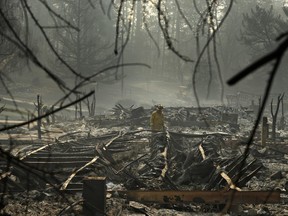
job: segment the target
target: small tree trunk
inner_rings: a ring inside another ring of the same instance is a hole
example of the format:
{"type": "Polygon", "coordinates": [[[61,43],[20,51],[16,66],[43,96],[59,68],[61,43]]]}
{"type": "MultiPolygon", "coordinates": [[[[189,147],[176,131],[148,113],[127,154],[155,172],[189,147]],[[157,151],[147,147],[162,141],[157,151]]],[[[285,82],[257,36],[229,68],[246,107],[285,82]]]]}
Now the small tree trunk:
{"type": "Polygon", "coordinates": [[[42,136],[41,138],[41,119],[39,118],[41,115],[41,100],[39,95],[37,95],[37,111],[39,120],[38,118],[37,122],[38,136],[39,141],[40,139],[41,141],[42,136]]]}
{"type": "Polygon", "coordinates": [[[281,103],[281,108],[282,114],[280,120],[279,126],[279,130],[284,130],[285,128],[285,124],[284,109],[284,100],[282,100],[281,103]]]}
{"type": "Polygon", "coordinates": [[[262,121],[261,136],[261,143],[262,145],[266,145],[267,140],[269,132],[269,127],[267,117],[263,117],[262,121]]]}
{"type": "Polygon", "coordinates": [[[283,99],[284,95],[284,92],[281,96],[281,93],[278,97],[278,99],[275,113],[273,113],[273,98],[271,101],[271,107],[272,123],[272,138],[275,142],[276,137],[276,133],[277,117],[279,109],[280,103],[283,99]]]}
{"type": "Polygon", "coordinates": [[[96,112],[96,90],[93,95],[93,100],[92,104],[93,104],[92,108],[93,116],[95,116],[96,112]]]}
{"type": "MultiPolygon", "coordinates": [[[[75,107],[75,120],[77,120],[78,110],[78,106],[76,102],[75,107]]],[[[78,98],[78,96],[76,96],[76,101],[78,98]]]]}
{"type": "MultiPolygon", "coordinates": [[[[80,100],[79,103],[79,117],[82,118],[83,117],[82,108],[82,104],[80,100]]],[[[78,96],[78,100],[80,97],[81,96],[78,96]]]]}

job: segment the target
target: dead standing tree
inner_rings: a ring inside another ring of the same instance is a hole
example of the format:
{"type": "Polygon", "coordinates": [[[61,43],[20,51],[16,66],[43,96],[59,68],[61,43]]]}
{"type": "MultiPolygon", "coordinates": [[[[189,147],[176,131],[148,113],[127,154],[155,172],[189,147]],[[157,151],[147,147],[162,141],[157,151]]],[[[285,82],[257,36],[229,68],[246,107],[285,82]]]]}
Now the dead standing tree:
{"type": "Polygon", "coordinates": [[[41,140],[41,118],[40,118],[43,112],[42,111],[43,107],[43,103],[41,98],[40,95],[37,95],[37,105],[35,102],[34,105],[37,111],[38,120],[37,121],[37,127],[38,135],[38,139],[41,140]]]}
{"type": "Polygon", "coordinates": [[[281,112],[282,110],[281,115],[279,126],[278,129],[280,130],[284,130],[285,128],[285,124],[284,109],[284,100],[281,100],[281,112]]]}
{"type": "Polygon", "coordinates": [[[271,108],[272,124],[272,138],[275,142],[276,134],[276,130],[277,118],[280,105],[281,101],[283,101],[284,93],[281,96],[281,93],[278,97],[277,105],[276,106],[276,110],[274,114],[273,111],[273,98],[271,101],[271,108]]]}
{"type": "Polygon", "coordinates": [[[96,103],[96,98],[95,93],[94,91],[93,97],[91,103],[90,102],[89,98],[87,98],[86,103],[88,109],[89,117],[93,117],[95,115],[96,103]]]}
{"type": "MultiPolygon", "coordinates": [[[[81,101],[77,104],[75,104],[75,119],[76,121],[78,117],[78,113],[79,115],[80,120],[83,116],[82,107],[81,101]]],[[[80,96],[78,93],[76,96],[76,100],[77,100],[81,97],[80,96]]]]}

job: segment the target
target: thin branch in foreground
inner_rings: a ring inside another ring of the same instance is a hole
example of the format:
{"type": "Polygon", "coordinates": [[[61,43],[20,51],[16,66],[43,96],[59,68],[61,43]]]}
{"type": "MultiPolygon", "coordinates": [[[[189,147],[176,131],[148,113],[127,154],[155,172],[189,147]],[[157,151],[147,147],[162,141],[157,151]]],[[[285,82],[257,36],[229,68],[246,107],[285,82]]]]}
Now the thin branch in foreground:
{"type": "Polygon", "coordinates": [[[277,72],[283,56],[288,46],[288,36],[278,47],[275,51],[271,52],[263,57],[259,59],[240,72],[235,76],[230,79],[227,83],[230,85],[234,85],[248,75],[254,72],[258,69],[270,62],[275,60],[276,62],[274,64],[268,80],[267,85],[265,89],[263,100],[261,104],[260,109],[249,137],[246,146],[244,153],[243,152],[244,157],[241,164],[239,173],[236,177],[235,184],[237,185],[241,177],[241,172],[245,165],[245,162],[248,157],[251,145],[252,145],[254,137],[262,116],[269,96],[272,86],[273,82],[277,72]]]}
{"type": "Polygon", "coordinates": [[[160,50],[159,46],[156,41],[151,32],[149,29],[148,23],[147,20],[147,14],[149,14],[147,10],[145,5],[146,1],[147,0],[144,0],[142,8],[142,13],[144,26],[146,31],[148,35],[151,39],[157,49],[158,59],[160,56],[160,50]]]}
{"type": "Polygon", "coordinates": [[[0,152],[1,158],[3,158],[14,166],[16,166],[23,170],[28,174],[32,174],[34,176],[38,177],[38,178],[52,186],[53,189],[64,198],[65,201],[70,204],[71,203],[69,200],[62,191],[60,191],[58,187],[52,182],[48,180],[47,181],[47,176],[54,178],[56,180],[54,175],[53,174],[30,166],[18,158],[12,155],[10,151],[6,151],[0,147],[0,152]]]}
{"type": "Polygon", "coordinates": [[[48,36],[35,16],[30,7],[26,1],[24,1],[24,4],[27,10],[35,24],[39,29],[44,37],[51,50],[55,55],[61,62],[62,63],[75,75],[80,78],[85,79],[85,77],[80,74],[81,73],[75,71],[58,53],[53,46],[48,36]]]}
{"type": "Polygon", "coordinates": [[[216,34],[219,30],[228,16],[232,8],[234,0],[230,0],[227,10],[219,24],[214,30],[206,43],[202,49],[197,60],[196,61],[193,72],[192,73],[192,82],[193,90],[195,97],[198,108],[199,106],[199,111],[201,114],[201,110],[199,98],[197,93],[196,84],[196,74],[198,73],[198,69],[202,58],[204,54],[210,43],[211,41],[212,43],[216,34]]]}
{"type": "MultiPolygon", "coordinates": [[[[243,152],[244,157],[241,163],[239,174],[236,176],[235,183],[237,185],[241,177],[241,172],[245,165],[245,162],[248,157],[251,145],[252,145],[254,137],[264,111],[272,86],[275,77],[282,59],[284,53],[282,49],[282,51],[280,55],[274,56],[276,59],[276,61],[272,70],[270,74],[268,82],[265,91],[262,103],[258,114],[251,132],[247,142],[246,147],[244,153],[243,152]]],[[[251,65],[245,70],[240,73],[240,75],[236,76],[237,79],[232,80],[234,84],[245,77],[247,75],[253,72],[258,68],[267,63],[262,58],[255,63],[251,65]]],[[[263,58],[270,61],[271,59],[271,55],[267,55],[270,57],[268,58],[267,56],[263,58]]],[[[276,54],[273,52],[274,53],[272,56],[276,54]]]]}
{"type": "Polygon", "coordinates": [[[252,64],[247,67],[241,71],[233,77],[227,81],[228,86],[229,85],[233,85],[235,84],[250,74],[254,72],[259,68],[263,66],[276,59],[281,58],[284,54],[288,47],[288,38],[286,35],[286,39],[278,46],[278,48],[259,59],[252,64]]]}
{"type": "Polygon", "coordinates": [[[187,56],[183,55],[175,48],[170,36],[169,31],[169,23],[168,19],[161,8],[162,6],[161,7],[162,0],[159,0],[157,4],[154,2],[150,0],[152,4],[156,7],[157,11],[158,23],[161,30],[165,39],[167,45],[170,50],[177,56],[181,59],[186,62],[194,62],[194,60],[193,60],[187,56]]]}
{"type": "Polygon", "coordinates": [[[12,25],[3,12],[0,7],[0,15],[3,19],[9,29],[14,37],[16,38],[14,39],[1,31],[0,34],[1,35],[6,39],[18,47],[19,50],[26,54],[28,58],[29,58],[40,68],[45,71],[52,80],[54,80],[57,85],[64,91],[64,89],[69,90],[70,90],[60,78],[59,78],[53,73],[45,66],[41,63],[39,59],[35,56],[31,49],[23,42],[15,30],[12,25]]]}
{"type": "Polygon", "coordinates": [[[56,13],[48,4],[45,0],[40,0],[41,3],[45,6],[48,11],[61,20],[65,23],[66,23],[68,27],[75,29],[76,31],[80,31],[80,29],[72,24],[67,20],[63,18],[60,14],[56,13]]]}

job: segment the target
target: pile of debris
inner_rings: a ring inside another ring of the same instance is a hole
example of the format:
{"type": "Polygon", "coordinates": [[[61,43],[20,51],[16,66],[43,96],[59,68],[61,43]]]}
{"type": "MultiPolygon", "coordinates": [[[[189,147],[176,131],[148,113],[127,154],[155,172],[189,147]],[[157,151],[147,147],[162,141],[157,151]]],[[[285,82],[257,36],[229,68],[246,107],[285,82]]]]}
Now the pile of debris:
{"type": "MultiPolygon", "coordinates": [[[[171,191],[178,192],[189,191],[218,192],[256,190],[257,182],[268,182],[257,189],[268,190],[274,189],[269,185],[275,181],[282,182],[278,187],[282,191],[286,191],[285,170],[269,170],[269,161],[267,156],[273,152],[275,157],[269,159],[281,161],[284,156],[270,148],[252,144],[250,151],[246,155],[245,137],[242,133],[240,122],[244,122],[242,116],[247,121],[253,122],[247,114],[239,115],[223,107],[203,108],[198,116],[199,109],[193,108],[166,108],[165,116],[168,127],[168,131],[155,133],[148,128],[150,115],[152,110],[140,107],[135,109],[116,105],[111,115],[101,116],[74,121],[50,125],[50,130],[57,128],[63,131],[53,143],[28,145],[18,150],[16,156],[8,152],[14,152],[12,146],[2,147],[1,156],[1,184],[2,198],[17,206],[25,206],[32,196],[28,191],[40,191],[35,201],[50,203],[50,197],[55,195],[61,197],[61,205],[68,208],[53,210],[57,212],[64,212],[68,214],[74,211],[79,212],[84,199],[78,195],[82,192],[83,181],[86,177],[105,176],[107,189],[106,215],[117,215],[140,211],[147,215],[160,214],[161,209],[165,208],[168,215],[169,208],[193,212],[220,212],[224,207],[222,203],[210,205],[201,200],[197,202],[171,203],[148,205],[144,197],[141,205],[131,191],[171,191]],[[26,196],[26,201],[19,205],[20,200],[15,198],[16,192],[26,196]],[[77,194],[71,196],[66,193],[77,194]]],[[[10,204],[3,202],[1,213],[12,213],[10,204]]],[[[276,193],[271,198],[271,202],[279,201],[276,193]]],[[[259,201],[263,201],[263,194],[259,194],[259,201]]],[[[247,215],[251,213],[246,205],[247,215]]]]}

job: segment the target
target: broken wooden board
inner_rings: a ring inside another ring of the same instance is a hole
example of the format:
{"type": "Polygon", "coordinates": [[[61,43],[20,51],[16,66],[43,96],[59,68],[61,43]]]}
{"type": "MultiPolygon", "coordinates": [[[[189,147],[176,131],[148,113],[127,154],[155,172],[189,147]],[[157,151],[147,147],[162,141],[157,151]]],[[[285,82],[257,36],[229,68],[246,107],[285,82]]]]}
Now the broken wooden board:
{"type": "Polygon", "coordinates": [[[156,202],[160,204],[166,204],[187,203],[220,204],[224,204],[231,201],[231,204],[257,204],[276,203],[280,202],[280,191],[236,191],[232,190],[228,191],[141,191],[137,190],[131,191],[117,191],[118,194],[123,196],[129,200],[133,200],[139,202],[156,202]]]}

